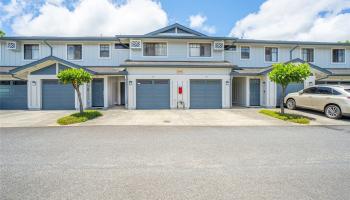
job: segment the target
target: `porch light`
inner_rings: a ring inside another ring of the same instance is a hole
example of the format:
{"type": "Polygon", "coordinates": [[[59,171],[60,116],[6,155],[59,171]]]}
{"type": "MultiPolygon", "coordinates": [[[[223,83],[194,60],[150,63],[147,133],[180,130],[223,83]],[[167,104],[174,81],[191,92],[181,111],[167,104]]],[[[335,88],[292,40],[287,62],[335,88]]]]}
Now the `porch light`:
{"type": "Polygon", "coordinates": [[[32,86],[36,86],[36,81],[32,81],[31,84],[32,82],[32,86]]]}
{"type": "Polygon", "coordinates": [[[130,86],[132,85],[132,81],[130,81],[128,82],[130,86]]]}

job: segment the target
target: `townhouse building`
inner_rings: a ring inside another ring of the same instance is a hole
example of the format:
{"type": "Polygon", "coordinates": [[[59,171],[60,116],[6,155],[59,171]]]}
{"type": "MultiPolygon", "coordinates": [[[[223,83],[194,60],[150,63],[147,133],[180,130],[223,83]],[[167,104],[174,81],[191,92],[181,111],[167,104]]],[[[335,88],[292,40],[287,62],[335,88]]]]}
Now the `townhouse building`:
{"type": "Polygon", "coordinates": [[[342,43],[287,41],[275,41],[242,39],[231,37],[211,37],[176,23],[166,27],[144,35],[117,35],[113,37],[54,37],[30,36],[6,37],[0,38],[0,109],[29,109],[33,110],[70,109],[78,109],[78,100],[72,86],[59,83],[56,76],[60,71],[69,68],[81,68],[92,74],[93,78],[91,82],[82,86],[83,106],[87,108],[105,108],[121,105],[129,109],[180,109],[229,108],[236,105],[249,107],[253,106],[274,107],[278,104],[281,88],[273,82],[269,80],[268,75],[274,63],[282,62],[309,63],[313,74],[302,83],[293,83],[288,88],[288,92],[293,92],[315,84],[350,84],[350,44],[342,43]]]}

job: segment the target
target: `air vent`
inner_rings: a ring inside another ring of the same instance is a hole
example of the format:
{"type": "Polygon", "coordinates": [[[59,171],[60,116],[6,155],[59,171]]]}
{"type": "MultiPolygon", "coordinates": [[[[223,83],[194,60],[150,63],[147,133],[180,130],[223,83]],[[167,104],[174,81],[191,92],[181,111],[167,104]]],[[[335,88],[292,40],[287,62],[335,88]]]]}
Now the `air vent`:
{"type": "Polygon", "coordinates": [[[216,50],[220,51],[224,50],[224,42],[222,41],[215,41],[214,44],[214,50],[216,50]]]}
{"type": "Polygon", "coordinates": [[[14,41],[10,41],[8,42],[7,43],[7,49],[15,50],[17,47],[16,42],[14,41]]]}
{"type": "Polygon", "coordinates": [[[141,40],[131,40],[130,43],[130,48],[133,49],[141,49],[141,40]]]}

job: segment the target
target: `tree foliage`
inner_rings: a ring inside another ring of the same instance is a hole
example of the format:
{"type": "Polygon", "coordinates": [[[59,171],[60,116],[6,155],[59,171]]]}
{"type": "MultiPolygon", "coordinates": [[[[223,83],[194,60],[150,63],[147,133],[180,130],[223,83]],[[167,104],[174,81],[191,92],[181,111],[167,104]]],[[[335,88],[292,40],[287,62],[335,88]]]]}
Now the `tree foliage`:
{"type": "Polygon", "coordinates": [[[282,96],[280,104],[281,108],[281,113],[284,114],[284,105],[283,103],[286,91],[287,86],[291,83],[297,83],[302,82],[308,77],[311,75],[311,72],[309,64],[305,63],[289,63],[285,64],[281,63],[278,63],[273,65],[273,69],[272,70],[269,74],[269,78],[274,82],[282,86],[282,96]]]}
{"type": "Polygon", "coordinates": [[[0,37],[4,37],[6,35],[4,31],[0,30],[0,37]]]}
{"type": "Polygon", "coordinates": [[[78,95],[79,103],[80,113],[83,113],[83,108],[80,90],[79,87],[85,83],[89,83],[92,79],[92,78],[91,74],[82,69],[68,68],[70,69],[66,69],[60,72],[59,73],[57,76],[60,82],[64,84],[72,84],[73,87],[76,91],[78,95]]]}

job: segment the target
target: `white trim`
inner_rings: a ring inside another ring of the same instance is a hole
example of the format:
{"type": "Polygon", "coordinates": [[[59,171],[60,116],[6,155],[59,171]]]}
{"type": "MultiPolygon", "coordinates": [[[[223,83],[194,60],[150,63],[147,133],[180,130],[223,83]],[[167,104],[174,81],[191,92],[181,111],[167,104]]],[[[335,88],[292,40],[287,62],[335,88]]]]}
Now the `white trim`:
{"type": "Polygon", "coordinates": [[[251,60],[251,49],[252,49],[250,45],[240,45],[239,48],[240,60],[245,61],[247,61],[251,60]],[[248,59],[242,58],[242,56],[241,51],[242,47],[249,47],[249,58],[248,59]]]}
{"type": "Polygon", "coordinates": [[[111,43],[98,43],[98,59],[111,59],[111,43]],[[101,47],[101,45],[109,45],[109,56],[107,57],[100,57],[101,47]]]}
{"type": "Polygon", "coordinates": [[[263,56],[264,54],[264,63],[278,63],[279,61],[279,53],[280,55],[279,47],[275,46],[264,46],[263,50],[264,48],[263,56]],[[266,58],[266,48],[276,48],[277,50],[277,61],[267,61],[266,58]]]}
{"type": "Polygon", "coordinates": [[[22,43],[22,53],[23,51],[22,56],[22,60],[25,61],[32,61],[39,60],[41,57],[41,44],[37,42],[24,42],[26,43],[22,43]],[[36,59],[25,59],[24,52],[25,52],[24,49],[24,45],[38,45],[39,50],[38,54],[38,58],[36,59]]]}
{"type": "Polygon", "coordinates": [[[300,47],[300,59],[306,62],[314,64],[316,59],[316,49],[313,47],[300,47]],[[309,62],[303,59],[303,54],[302,50],[305,49],[313,49],[313,62],[309,62]]]}
{"type": "Polygon", "coordinates": [[[83,49],[84,47],[83,43],[77,43],[71,42],[73,43],[66,43],[65,53],[66,55],[66,60],[69,61],[83,61],[84,51],[83,49]],[[81,58],[82,59],[68,59],[68,45],[81,45],[82,49],[81,52],[82,50],[81,55],[82,53],[81,58]]]}
{"type": "Polygon", "coordinates": [[[330,51],[331,55],[331,64],[337,64],[335,65],[340,64],[346,64],[346,48],[331,48],[331,53],[330,51]],[[335,50],[336,49],[340,49],[344,50],[344,62],[333,62],[333,50],[335,50]]]}
{"type": "Polygon", "coordinates": [[[142,57],[149,58],[168,58],[169,52],[169,48],[168,41],[142,41],[142,45],[141,49],[142,53],[142,57]],[[164,56],[145,56],[144,53],[144,43],[166,43],[166,55],[164,56]]]}
{"type": "Polygon", "coordinates": [[[191,59],[202,58],[204,59],[213,58],[214,51],[213,48],[213,42],[211,41],[206,41],[204,42],[187,42],[187,58],[191,59]],[[210,57],[202,56],[190,56],[190,52],[189,47],[190,44],[209,44],[207,43],[211,44],[211,55],[210,57]]]}

